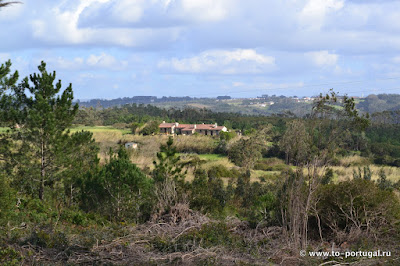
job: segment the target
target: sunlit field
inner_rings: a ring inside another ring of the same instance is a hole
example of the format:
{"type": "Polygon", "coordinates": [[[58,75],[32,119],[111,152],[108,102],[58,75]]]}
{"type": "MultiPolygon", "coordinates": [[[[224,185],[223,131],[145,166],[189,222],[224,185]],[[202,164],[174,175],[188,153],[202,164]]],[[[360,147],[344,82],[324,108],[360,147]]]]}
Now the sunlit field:
{"type": "MultiPolygon", "coordinates": [[[[73,132],[84,130],[92,132],[95,140],[100,146],[100,151],[99,156],[103,164],[108,157],[109,148],[116,150],[118,146],[127,142],[134,142],[138,143],[138,149],[131,152],[131,160],[141,168],[151,170],[153,169],[153,162],[159,149],[160,145],[165,144],[169,136],[164,135],[144,136],[130,134],[130,129],[119,129],[111,127],[99,126],[88,127],[84,126],[79,126],[69,129],[73,132]]],[[[178,150],[185,150],[189,151],[180,153],[182,160],[190,160],[197,156],[201,162],[201,168],[207,171],[211,168],[220,165],[229,169],[239,169],[239,167],[235,166],[227,157],[219,154],[214,154],[213,151],[216,145],[217,139],[207,136],[196,136],[174,136],[174,143],[178,150]]],[[[387,166],[379,166],[371,164],[370,159],[357,156],[348,156],[340,159],[340,166],[331,166],[334,173],[334,182],[342,181],[352,179],[354,171],[359,172],[359,166],[363,172],[363,166],[369,166],[372,174],[370,179],[377,180],[380,169],[384,170],[388,179],[394,182],[400,180],[400,168],[387,166]]],[[[269,180],[274,180],[280,173],[280,171],[251,170],[251,182],[266,182],[269,180]]],[[[194,177],[193,169],[188,169],[186,180],[191,182],[194,177]]],[[[222,177],[225,184],[230,177],[222,177]]],[[[6,131],[6,128],[0,128],[0,132],[6,131]]]]}

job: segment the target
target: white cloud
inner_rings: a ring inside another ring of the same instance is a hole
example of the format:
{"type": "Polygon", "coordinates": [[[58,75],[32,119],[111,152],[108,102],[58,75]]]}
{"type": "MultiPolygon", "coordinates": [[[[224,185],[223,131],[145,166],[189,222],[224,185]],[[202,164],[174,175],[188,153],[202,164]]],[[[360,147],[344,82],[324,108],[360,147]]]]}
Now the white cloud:
{"type": "Polygon", "coordinates": [[[326,16],[331,12],[336,12],[344,7],[344,0],[308,0],[301,12],[299,17],[300,21],[303,25],[312,29],[319,29],[323,26],[326,16]]]}
{"type": "Polygon", "coordinates": [[[400,56],[396,56],[391,59],[391,60],[393,63],[400,64],[400,56]]]}
{"type": "Polygon", "coordinates": [[[178,14],[177,12],[181,11],[183,16],[187,19],[194,19],[197,21],[219,21],[224,19],[228,16],[231,6],[234,1],[230,0],[181,0],[182,10],[177,9],[174,13],[178,14]]]}
{"type": "Polygon", "coordinates": [[[125,27],[128,25],[138,27],[145,27],[149,24],[155,27],[169,27],[172,25],[184,25],[194,22],[215,22],[223,20],[231,14],[237,0],[145,0],[113,0],[100,3],[94,2],[90,5],[86,6],[81,15],[80,22],[86,26],[94,26],[107,27],[111,26],[118,27],[125,27]]]}
{"type": "Polygon", "coordinates": [[[53,64],[58,68],[61,69],[71,70],[76,69],[80,69],[85,63],[83,58],[79,57],[75,57],[75,58],[70,60],[63,57],[58,57],[56,58],[51,58],[47,60],[48,63],[53,64]]]}
{"type": "Polygon", "coordinates": [[[241,83],[255,84],[253,80],[280,83],[304,80],[308,82],[357,79],[366,80],[378,75],[384,75],[398,70],[400,63],[400,23],[396,23],[400,15],[400,1],[375,0],[265,0],[83,0],[34,0],[3,9],[0,13],[0,51],[7,54],[0,55],[4,62],[10,56],[14,67],[28,74],[38,70],[36,66],[42,59],[50,64],[51,69],[59,69],[73,80],[84,72],[105,75],[98,84],[109,89],[114,84],[120,84],[120,89],[131,83],[132,76],[144,86],[156,88],[167,86],[186,92],[187,84],[193,84],[193,89],[213,88],[218,89],[220,83],[229,84],[227,88],[242,87],[241,83]],[[114,80],[125,75],[130,82],[120,82],[114,80]],[[130,58],[131,54],[139,55],[141,61],[130,58]],[[194,75],[176,75],[176,73],[189,73],[194,75]],[[170,78],[166,86],[166,77],[170,78]]]}
{"type": "Polygon", "coordinates": [[[112,13],[115,16],[119,17],[121,20],[129,22],[136,22],[140,20],[142,18],[144,11],[143,5],[144,5],[146,1],[142,0],[136,1],[129,1],[119,0],[115,2],[114,10],[113,8],[112,13]]]}
{"type": "MultiPolygon", "coordinates": [[[[34,19],[30,22],[32,30],[32,34],[34,38],[48,44],[57,45],[113,45],[129,47],[145,47],[163,44],[176,40],[179,32],[178,28],[159,29],[145,28],[132,28],[116,27],[112,25],[104,28],[89,27],[79,27],[78,25],[81,14],[87,8],[95,4],[102,4],[108,2],[105,0],[95,0],[89,1],[85,0],[81,0],[78,4],[67,8],[60,4],[49,10],[46,14],[38,19],[34,19]]],[[[112,12],[117,12],[120,18],[130,20],[138,20],[141,16],[141,10],[132,8],[135,5],[128,1],[121,1],[116,4],[116,9],[112,12]]],[[[101,13],[101,18],[107,17],[107,13],[101,13]]]]}
{"type": "Polygon", "coordinates": [[[44,60],[57,69],[72,71],[82,70],[97,69],[104,69],[116,71],[121,70],[128,68],[129,62],[124,60],[119,60],[113,56],[105,53],[101,53],[97,55],[95,54],[90,54],[87,58],[81,57],[76,57],[71,59],[59,56],[60,57],[49,57],[44,60]]]}
{"type": "Polygon", "coordinates": [[[182,73],[198,73],[221,74],[229,75],[232,74],[257,74],[272,71],[275,67],[275,58],[270,56],[259,54],[253,49],[237,49],[232,51],[222,50],[211,50],[203,52],[196,56],[181,59],[175,58],[159,62],[158,67],[165,70],[170,70],[182,73]]]}
{"type": "Polygon", "coordinates": [[[128,65],[127,61],[119,61],[114,57],[110,55],[103,53],[99,54],[101,55],[90,55],[86,62],[89,66],[104,68],[116,69],[120,68],[124,68],[128,65]]]}
{"type": "Polygon", "coordinates": [[[314,65],[321,67],[324,66],[335,66],[338,60],[338,56],[339,55],[330,53],[327,51],[316,51],[314,52],[310,52],[306,53],[306,56],[310,58],[314,65]]]}

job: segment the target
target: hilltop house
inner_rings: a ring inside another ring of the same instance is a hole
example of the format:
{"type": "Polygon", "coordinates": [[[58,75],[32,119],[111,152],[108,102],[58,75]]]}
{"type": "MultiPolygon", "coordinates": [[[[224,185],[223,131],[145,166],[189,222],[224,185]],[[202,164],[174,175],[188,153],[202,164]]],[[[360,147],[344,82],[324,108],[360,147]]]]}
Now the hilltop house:
{"type": "Polygon", "coordinates": [[[220,131],[226,132],[227,128],[224,126],[218,126],[217,123],[213,124],[189,124],[169,123],[165,123],[165,121],[159,125],[160,133],[169,134],[174,134],[191,135],[195,133],[198,133],[204,135],[212,135],[210,136],[219,135],[220,131]]]}

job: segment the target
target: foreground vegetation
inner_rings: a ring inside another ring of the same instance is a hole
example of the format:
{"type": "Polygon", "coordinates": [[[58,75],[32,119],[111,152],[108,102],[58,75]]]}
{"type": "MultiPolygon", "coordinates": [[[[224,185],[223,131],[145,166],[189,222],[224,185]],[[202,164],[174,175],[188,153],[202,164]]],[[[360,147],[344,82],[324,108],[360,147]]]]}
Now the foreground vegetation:
{"type": "Polygon", "coordinates": [[[153,106],[135,105],[109,109],[80,109],[74,104],[72,86],[62,90],[61,82],[55,82],[55,73],[48,73],[43,62],[39,67],[39,73],[19,81],[18,72],[11,73],[9,62],[0,67],[0,119],[2,128],[0,140],[0,265],[66,264],[145,265],[265,265],[272,264],[295,265],[313,265],[335,263],[350,263],[356,265],[397,264],[400,250],[399,151],[398,132],[395,124],[384,124],[388,130],[371,123],[368,115],[359,115],[352,98],[338,97],[333,91],[315,101],[311,112],[302,119],[279,117],[254,117],[228,113],[214,113],[207,110],[164,110],[153,106]],[[160,119],[188,123],[217,122],[230,128],[232,132],[215,137],[197,135],[168,137],[157,133],[160,119]],[[373,251],[378,250],[391,251],[391,257],[302,257],[300,251],[373,251]],[[132,141],[138,143],[138,149],[126,149],[123,144],[132,141]]]}

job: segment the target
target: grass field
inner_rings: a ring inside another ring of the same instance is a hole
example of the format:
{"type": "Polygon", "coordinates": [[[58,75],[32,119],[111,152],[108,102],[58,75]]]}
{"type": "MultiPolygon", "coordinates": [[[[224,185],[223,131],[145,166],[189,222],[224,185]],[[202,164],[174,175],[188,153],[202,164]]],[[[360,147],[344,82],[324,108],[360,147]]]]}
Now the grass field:
{"type": "Polygon", "coordinates": [[[5,127],[0,127],[0,133],[1,133],[5,132],[9,129],[5,127]]]}
{"type": "Polygon", "coordinates": [[[210,161],[220,161],[227,157],[220,154],[201,154],[199,155],[198,155],[200,159],[210,161]]]}
{"type": "MultiPolygon", "coordinates": [[[[131,157],[133,162],[143,169],[144,168],[152,169],[154,160],[161,144],[165,144],[168,138],[166,135],[145,136],[141,136],[129,134],[131,130],[102,126],[95,126],[91,127],[85,126],[75,126],[70,129],[71,133],[84,130],[92,132],[95,140],[100,145],[100,152],[99,157],[103,163],[108,156],[107,153],[110,148],[117,149],[120,143],[131,141],[139,143],[139,149],[133,152],[131,157]]],[[[383,168],[386,174],[388,179],[394,182],[400,180],[400,168],[395,167],[372,165],[370,160],[356,155],[348,157],[342,158],[340,165],[331,167],[334,172],[334,182],[352,179],[354,170],[358,172],[358,167],[363,167],[369,165],[372,173],[372,180],[377,180],[379,171],[383,168]]],[[[203,161],[201,168],[208,170],[213,166],[221,165],[229,169],[238,168],[226,156],[210,153],[206,154],[186,153],[181,153],[182,158],[186,160],[196,156],[203,161]]],[[[176,136],[174,139],[176,145],[182,149],[191,149],[189,148],[204,145],[203,150],[212,150],[214,144],[216,140],[206,136],[176,136]]],[[[251,170],[251,179],[252,182],[274,178],[281,172],[273,171],[251,170]]],[[[194,178],[193,172],[189,171],[187,177],[188,182],[194,178]]],[[[0,133],[5,132],[9,128],[0,127],[0,133]]]]}

